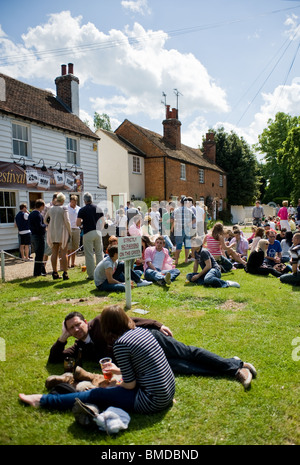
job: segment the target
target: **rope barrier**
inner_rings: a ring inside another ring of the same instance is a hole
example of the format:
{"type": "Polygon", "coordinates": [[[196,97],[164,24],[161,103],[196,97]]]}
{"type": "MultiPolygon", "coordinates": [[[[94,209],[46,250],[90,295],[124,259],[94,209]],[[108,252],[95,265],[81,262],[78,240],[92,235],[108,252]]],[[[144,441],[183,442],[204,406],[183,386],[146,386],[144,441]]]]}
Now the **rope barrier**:
{"type": "MultiPolygon", "coordinates": [[[[25,259],[18,257],[3,250],[1,250],[1,275],[3,283],[5,280],[5,255],[6,255],[13,258],[13,259],[18,260],[24,263],[25,262],[31,261],[34,263],[40,263],[44,264],[48,262],[46,261],[37,261],[25,259]]],[[[76,250],[67,255],[67,258],[75,254],[83,248],[83,245],[76,250]]],[[[58,259],[61,260],[61,258],[58,259]]]]}

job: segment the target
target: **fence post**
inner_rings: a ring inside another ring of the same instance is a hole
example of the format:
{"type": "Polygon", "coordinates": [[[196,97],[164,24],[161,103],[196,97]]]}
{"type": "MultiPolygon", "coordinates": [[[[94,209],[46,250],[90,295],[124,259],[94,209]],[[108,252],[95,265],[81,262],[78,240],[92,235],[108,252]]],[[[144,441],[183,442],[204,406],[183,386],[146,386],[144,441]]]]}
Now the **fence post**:
{"type": "Polygon", "coordinates": [[[4,252],[5,251],[1,250],[1,273],[2,281],[5,282],[5,261],[4,252]]]}

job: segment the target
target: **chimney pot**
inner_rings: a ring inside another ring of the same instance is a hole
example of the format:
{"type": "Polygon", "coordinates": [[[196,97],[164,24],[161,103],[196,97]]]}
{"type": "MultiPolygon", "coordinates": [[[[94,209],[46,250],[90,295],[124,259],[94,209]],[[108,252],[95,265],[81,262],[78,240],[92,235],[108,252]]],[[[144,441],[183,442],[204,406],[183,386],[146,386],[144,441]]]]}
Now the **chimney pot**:
{"type": "Polygon", "coordinates": [[[73,63],[69,63],[68,66],[68,74],[74,74],[73,69],[74,71],[74,67],[73,63]]]}
{"type": "Polygon", "coordinates": [[[61,66],[61,75],[66,75],[66,70],[67,68],[65,64],[64,64],[62,65],[61,66]]]}

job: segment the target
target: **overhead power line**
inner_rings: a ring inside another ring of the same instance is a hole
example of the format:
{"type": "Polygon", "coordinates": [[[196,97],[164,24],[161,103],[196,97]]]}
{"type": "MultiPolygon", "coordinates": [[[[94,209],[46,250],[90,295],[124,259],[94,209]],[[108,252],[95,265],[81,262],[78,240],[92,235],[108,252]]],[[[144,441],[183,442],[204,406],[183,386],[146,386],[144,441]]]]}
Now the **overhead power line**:
{"type": "MultiPolygon", "coordinates": [[[[108,40],[104,42],[92,43],[72,46],[59,48],[50,49],[42,51],[32,51],[26,50],[23,54],[7,55],[3,55],[0,58],[0,65],[5,66],[38,59],[44,59],[50,56],[58,57],[59,56],[69,55],[71,53],[90,52],[96,50],[104,50],[120,46],[127,43],[138,46],[144,41],[152,40],[155,37],[163,37],[166,35],[170,38],[185,34],[187,34],[209,29],[218,28],[225,26],[247,21],[255,18],[267,16],[290,10],[300,8],[300,4],[299,6],[275,10],[257,15],[235,20],[229,20],[203,25],[201,25],[172,30],[160,33],[158,32],[148,33],[145,35],[133,37],[129,37],[119,40],[108,40]]],[[[3,41],[8,39],[3,38],[3,41]]]]}

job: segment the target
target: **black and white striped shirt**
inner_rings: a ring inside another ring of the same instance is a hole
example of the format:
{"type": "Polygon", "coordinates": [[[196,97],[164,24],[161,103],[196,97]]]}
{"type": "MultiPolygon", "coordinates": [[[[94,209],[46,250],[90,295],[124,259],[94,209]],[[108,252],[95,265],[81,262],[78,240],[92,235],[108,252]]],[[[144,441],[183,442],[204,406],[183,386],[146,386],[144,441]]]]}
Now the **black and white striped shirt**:
{"type": "Polygon", "coordinates": [[[138,390],[136,395],[134,408],[137,413],[152,413],[160,411],[168,407],[172,402],[175,391],[175,379],[172,371],[162,349],[152,334],[148,330],[138,327],[125,333],[115,342],[113,349],[117,364],[121,371],[124,382],[129,383],[136,380],[138,390]]]}

